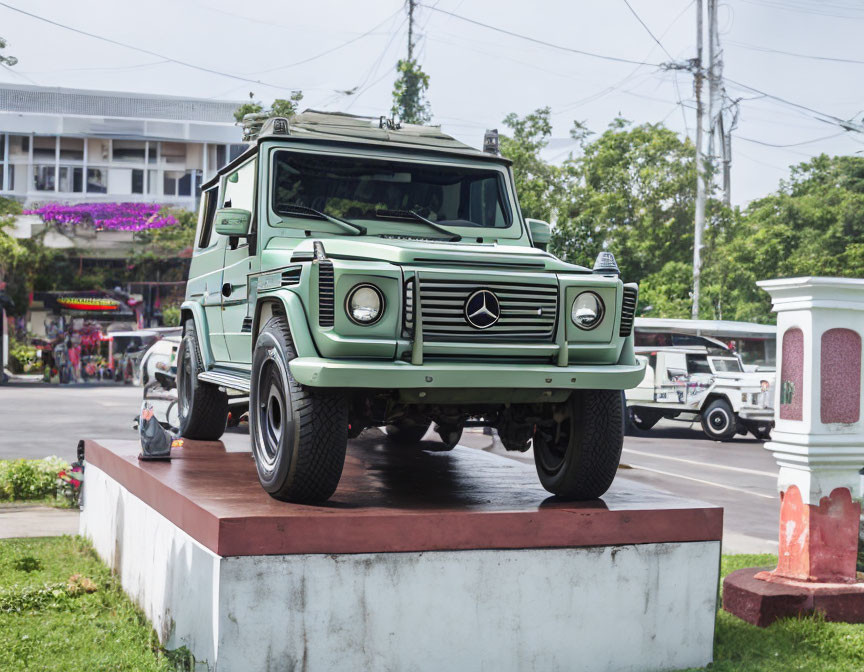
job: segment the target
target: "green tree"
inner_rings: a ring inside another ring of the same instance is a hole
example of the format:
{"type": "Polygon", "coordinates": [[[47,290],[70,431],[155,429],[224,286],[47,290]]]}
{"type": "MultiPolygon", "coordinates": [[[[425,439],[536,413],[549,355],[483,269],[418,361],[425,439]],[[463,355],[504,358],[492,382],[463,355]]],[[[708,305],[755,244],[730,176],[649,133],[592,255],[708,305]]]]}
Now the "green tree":
{"type": "MultiPolygon", "coordinates": [[[[51,249],[43,244],[44,232],[29,239],[15,240],[0,228],[0,280],[4,273],[8,286],[7,290],[15,304],[14,315],[23,314],[27,307],[29,293],[35,291],[107,289],[130,282],[160,279],[166,281],[185,281],[188,268],[188,255],[184,253],[193,245],[197,218],[194,212],[178,209],[171,211],[179,225],[137,232],[132,249],[125,260],[91,260],[84,266],[81,262],[82,251],[75,249],[51,249]]],[[[12,200],[0,199],[0,213],[8,210],[13,214],[20,213],[20,206],[12,200]]],[[[0,214],[0,223],[5,219],[0,214]]]]}
{"type": "Polygon", "coordinates": [[[431,119],[431,113],[430,106],[425,97],[429,84],[429,77],[421,68],[415,58],[399,59],[396,69],[398,76],[394,84],[393,95],[393,104],[391,110],[393,117],[404,123],[417,124],[427,124],[431,119]]]}
{"type": "Polygon", "coordinates": [[[601,248],[614,252],[625,279],[639,281],[661,270],[669,262],[688,263],[692,258],[694,202],[696,176],[693,144],[660,124],[635,125],[617,117],[604,132],[590,143],[580,123],[573,130],[583,143],[581,154],[566,161],[563,167],[566,188],[558,220],[558,229],[553,237],[553,250],[564,258],[577,263],[590,264],[601,248]]]}
{"type": "Polygon", "coordinates": [[[773,321],[768,294],[756,287],[756,281],[773,278],[815,275],[864,278],[864,158],[853,156],[828,157],[824,154],[792,167],[789,180],[782,181],[777,192],[754,201],[741,213],[730,234],[715,245],[714,258],[705,275],[707,289],[722,318],[761,322],[773,321]]]}
{"type": "Polygon", "coordinates": [[[178,225],[141,231],[136,234],[134,245],[126,260],[126,272],[124,280],[132,281],[154,280],[157,276],[164,281],[185,281],[188,268],[187,260],[194,245],[194,238],[197,225],[197,216],[195,212],[178,208],[169,211],[178,221],[178,225]]]}
{"type": "MultiPolygon", "coordinates": [[[[18,59],[13,56],[7,56],[0,53],[0,64],[12,67],[18,63],[18,59]]],[[[4,38],[0,37],[0,50],[7,48],[7,43],[4,38]]]]}
{"type": "Polygon", "coordinates": [[[20,241],[13,237],[9,232],[14,220],[14,216],[21,213],[21,206],[15,201],[0,197],[0,282],[5,281],[13,266],[21,260],[26,252],[20,241]]]}
{"type": "Polygon", "coordinates": [[[275,99],[270,109],[270,116],[277,116],[289,118],[293,116],[297,113],[299,105],[303,98],[303,91],[293,91],[290,95],[288,99],[275,99]]]}
{"type": "Polygon", "coordinates": [[[547,146],[552,129],[550,118],[551,112],[549,107],[544,107],[522,117],[511,113],[502,121],[510,130],[510,134],[500,136],[500,144],[501,154],[512,161],[515,185],[523,216],[551,221],[560,205],[563,194],[562,172],[560,168],[549,163],[541,157],[542,150],[547,146]]]}
{"type": "MultiPolygon", "coordinates": [[[[300,90],[291,92],[288,99],[278,98],[274,100],[272,105],[266,111],[269,117],[284,117],[289,118],[295,115],[303,98],[303,94],[300,90]]],[[[242,122],[244,116],[248,114],[266,112],[260,101],[254,101],[254,93],[250,92],[250,101],[241,105],[235,110],[234,115],[237,122],[242,122]]]]}

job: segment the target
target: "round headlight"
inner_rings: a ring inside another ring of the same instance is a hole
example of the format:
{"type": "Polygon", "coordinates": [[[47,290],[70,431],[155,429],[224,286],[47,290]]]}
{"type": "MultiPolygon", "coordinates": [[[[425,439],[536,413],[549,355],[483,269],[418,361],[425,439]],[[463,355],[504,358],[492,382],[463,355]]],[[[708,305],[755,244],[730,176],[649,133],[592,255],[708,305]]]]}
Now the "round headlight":
{"type": "Polygon", "coordinates": [[[582,329],[589,330],[595,328],[602,320],[604,309],[604,304],[598,295],[593,292],[588,291],[579,294],[573,302],[571,310],[571,319],[576,326],[582,329]]]}
{"type": "Polygon", "coordinates": [[[369,284],[356,285],[349,293],[346,302],[346,312],[348,316],[354,323],[365,326],[373,324],[378,321],[383,314],[384,304],[384,296],[378,288],[369,284]]]}

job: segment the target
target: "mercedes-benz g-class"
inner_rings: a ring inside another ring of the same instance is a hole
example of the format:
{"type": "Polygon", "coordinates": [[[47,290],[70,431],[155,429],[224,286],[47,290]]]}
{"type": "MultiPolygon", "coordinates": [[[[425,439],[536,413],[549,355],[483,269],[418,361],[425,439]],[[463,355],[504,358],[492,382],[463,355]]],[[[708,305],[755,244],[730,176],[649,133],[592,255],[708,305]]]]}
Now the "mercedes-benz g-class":
{"type": "Polygon", "coordinates": [[[430,127],[396,124],[388,120],[307,111],[295,117],[267,119],[248,148],[203,185],[199,221],[182,316],[185,333],[178,353],[179,427],[186,438],[216,440],[225,430],[229,396],[248,395],[252,450],[262,486],[275,498],[301,502],[324,501],[334,493],[341,475],[348,440],[367,428],[384,427],[392,449],[411,450],[433,424],[443,450],[455,447],[467,422],[493,426],[507,450],[533,450],[538,475],[546,490],[566,498],[587,499],[603,495],[614,478],[621,454],[624,420],[623,391],[640,383],[645,366],[634,358],[632,331],[638,287],[622,282],[612,253],[602,252],[592,269],[563,262],[545,250],[551,231],[549,224],[521,216],[509,161],[497,154],[497,134],[489,133],[480,152],[430,127]]]}

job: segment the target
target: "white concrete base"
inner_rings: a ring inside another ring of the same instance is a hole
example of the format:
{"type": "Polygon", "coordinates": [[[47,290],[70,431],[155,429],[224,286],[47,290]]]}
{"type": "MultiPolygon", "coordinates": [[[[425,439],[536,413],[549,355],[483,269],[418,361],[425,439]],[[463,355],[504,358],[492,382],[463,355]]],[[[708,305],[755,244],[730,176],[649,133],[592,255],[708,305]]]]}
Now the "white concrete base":
{"type": "Polygon", "coordinates": [[[605,547],[356,554],[221,557],[208,550],[93,465],[89,465],[80,533],[91,539],[98,553],[120,576],[123,587],[148,615],[167,649],[188,646],[202,669],[226,672],[301,670],[488,671],[531,670],[669,670],[703,666],[711,661],[719,566],[719,542],[664,543],[605,547]]]}

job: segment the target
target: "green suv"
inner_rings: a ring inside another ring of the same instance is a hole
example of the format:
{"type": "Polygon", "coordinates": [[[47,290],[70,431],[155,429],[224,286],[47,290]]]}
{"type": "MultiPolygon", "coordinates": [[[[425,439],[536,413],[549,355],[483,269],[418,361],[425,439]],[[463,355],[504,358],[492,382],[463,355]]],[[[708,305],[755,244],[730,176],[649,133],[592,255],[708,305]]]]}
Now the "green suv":
{"type": "Polygon", "coordinates": [[[415,450],[432,423],[442,442],[422,446],[448,450],[456,446],[466,425],[495,427],[505,449],[523,451],[532,446],[540,482],[553,494],[574,499],[597,498],[611,486],[620,458],[624,425],[623,390],[637,386],[645,369],[634,356],[632,330],[638,287],[622,283],[613,255],[601,252],[593,269],[566,263],[545,251],[550,225],[521,216],[508,161],[497,154],[497,132],[488,132],[482,152],[463,144],[433,128],[340,114],[307,112],[295,117],[267,119],[248,148],[204,185],[186,298],[182,306],[184,334],[178,355],[180,429],[189,439],[216,440],[224,433],[230,403],[248,403],[252,449],[262,487],[276,499],[316,503],[331,497],[341,477],[348,439],[371,427],[384,427],[392,449],[415,450]]]}

